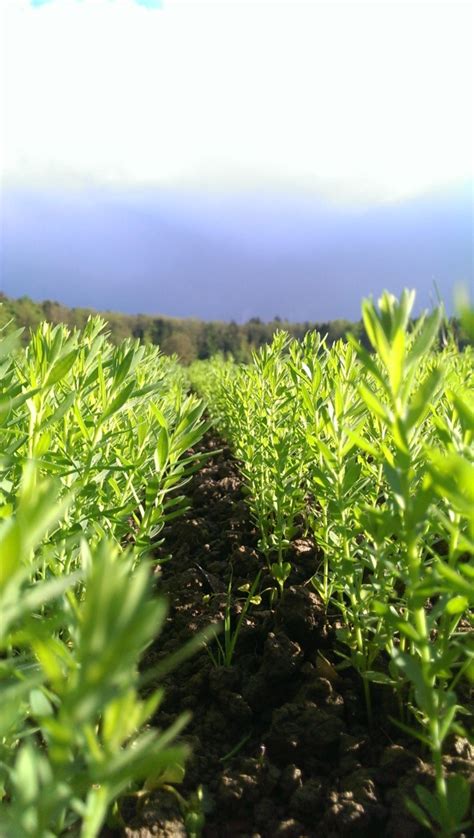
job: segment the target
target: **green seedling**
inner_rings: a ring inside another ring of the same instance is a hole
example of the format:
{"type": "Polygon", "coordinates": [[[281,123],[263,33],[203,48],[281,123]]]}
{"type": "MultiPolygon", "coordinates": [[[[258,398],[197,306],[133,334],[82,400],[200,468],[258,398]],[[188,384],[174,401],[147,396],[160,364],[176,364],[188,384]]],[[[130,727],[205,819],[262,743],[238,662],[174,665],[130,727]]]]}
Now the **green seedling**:
{"type": "Polygon", "coordinates": [[[230,579],[227,587],[222,636],[222,641],[216,633],[214,640],[218,652],[214,652],[210,643],[206,643],[206,649],[215,667],[223,666],[230,667],[232,663],[238,638],[245,618],[251,606],[260,604],[261,598],[257,593],[261,575],[259,572],[251,585],[246,585],[238,590],[247,594],[242,603],[242,607],[237,622],[233,625],[232,612],[234,602],[232,588],[232,576],[230,579]]]}

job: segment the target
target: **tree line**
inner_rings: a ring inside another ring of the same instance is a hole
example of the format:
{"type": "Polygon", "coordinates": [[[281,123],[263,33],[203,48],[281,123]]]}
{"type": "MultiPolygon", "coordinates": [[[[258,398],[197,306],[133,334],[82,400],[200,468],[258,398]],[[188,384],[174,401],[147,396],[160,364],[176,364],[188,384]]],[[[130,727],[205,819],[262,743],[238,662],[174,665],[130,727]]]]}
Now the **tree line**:
{"type": "MultiPolygon", "coordinates": [[[[316,330],[327,337],[328,346],[351,332],[364,344],[368,345],[362,321],[354,322],[343,319],[321,322],[292,323],[277,317],[266,323],[255,317],[242,324],[220,321],[205,321],[193,318],[177,318],[140,314],[125,314],[112,311],[100,312],[107,322],[112,340],[117,343],[128,337],[137,338],[146,343],[156,344],[168,355],[177,354],[181,361],[187,364],[196,359],[206,359],[218,353],[233,357],[238,362],[249,362],[253,350],[270,341],[276,330],[283,329],[296,338],[302,338],[307,331],[316,330]]],[[[0,293],[0,327],[25,327],[24,340],[28,341],[29,331],[45,320],[52,323],[65,323],[70,327],[82,328],[90,315],[98,314],[92,308],[68,307],[58,302],[48,300],[37,302],[26,296],[15,299],[0,293]]],[[[452,318],[450,322],[451,329],[461,348],[468,343],[457,319],[452,318]]]]}

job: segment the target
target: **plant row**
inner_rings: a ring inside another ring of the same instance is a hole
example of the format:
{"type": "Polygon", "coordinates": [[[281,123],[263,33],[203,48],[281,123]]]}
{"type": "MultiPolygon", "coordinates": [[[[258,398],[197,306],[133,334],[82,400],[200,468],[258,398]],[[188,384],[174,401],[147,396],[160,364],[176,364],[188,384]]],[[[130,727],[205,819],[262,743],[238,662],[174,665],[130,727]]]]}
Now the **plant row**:
{"type": "MultiPolygon", "coordinates": [[[[165,602],[152,594],[150,556],[166,521],[182,512],[186,505],[182,489],[201,459],[192,449],[204,433],[201,402],[185,391],[183,375],[175,360],[163,357],[156,347],[144,347],[128,339],[117,347],[108,341],[101,318],[94,318],[81,331],[41,324],[24,349],[19,348],[19,332],[0,335],[0,797],[0,834],[11,838],[56,836],[66,832],[92,838],[98,834],[107,818],[120,819],[119,798],[125,794],[141,794],[180,774],[187,750],[175,741],[186,720],[182,715],[170,729],[158,731],[148,725],[160,702],[161,690],[149,691],[160,672],[139,674],[138,664],[146,647],[155,639],[166,616],[165,602]]],[[[162,670],[176,663],[179,654],[162,665],[162,670]]]]}
{"type": "Polygon", "coordinates": [[[352,335],[328,348],[319,333],[308,333],[300,343],[282,332],[255,354],[251,365],[244,366],[220,359],[192,364],[189,373],[195,389],[206,399],[210,415],[240,461],[248,495],[248,505],[259,532],[259,547],[281,597],[292,568],[288,548],[296,535],[311,535],[322,559],[311,581],[331,615],[338,614],[341,666],[354,666],[361,678],[370,724],[374,681],[393,691],[399,703],[398,726],[418,739],[431,755],[436,781],[432,792],[420,786],[407,806],[422,825],[442,835],[454,835],[469,822],[470,789],[464,776],[445,773],[442,755],[450,736],[468,734],[474,672],[474,637],[471,626],[474,585],[474,353],[469,347],[460,353],[453,339],[444,332],[441,307],[412,321],[414,293],[405,291],[399,300],[386,292],[376,306],[372,300],[363,301],[362,318],[373,351],[367,351],[352,335]]]}

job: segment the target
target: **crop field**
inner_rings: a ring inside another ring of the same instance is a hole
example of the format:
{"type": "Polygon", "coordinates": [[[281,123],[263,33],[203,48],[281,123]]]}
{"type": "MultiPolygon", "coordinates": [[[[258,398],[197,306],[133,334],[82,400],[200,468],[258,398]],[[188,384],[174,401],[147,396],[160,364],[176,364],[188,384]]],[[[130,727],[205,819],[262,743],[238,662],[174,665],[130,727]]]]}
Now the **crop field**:
{"type": "MultiPolygon", "coordinates": [[[[324,336],[312,331],[300,342],[281,331],[245,365],[218,357],[184,367],[158,349],[129,339],[116,347],[108,340],[106,322],[92,317],[82,331],[42,323],[24,347],[19,332],[0,332],[0,837],[45,838],[52,836],[208,836],[212,838],[296,838],[466,836],[474,835],[474,693],[474,350],[459,350],[439,308],[413,321],[414,293],[361,303],[369,350],[351,335],[328,348],[324,336]]],[[[473,333],[472,312],[464,311],[464,328],[473,333]]]]}

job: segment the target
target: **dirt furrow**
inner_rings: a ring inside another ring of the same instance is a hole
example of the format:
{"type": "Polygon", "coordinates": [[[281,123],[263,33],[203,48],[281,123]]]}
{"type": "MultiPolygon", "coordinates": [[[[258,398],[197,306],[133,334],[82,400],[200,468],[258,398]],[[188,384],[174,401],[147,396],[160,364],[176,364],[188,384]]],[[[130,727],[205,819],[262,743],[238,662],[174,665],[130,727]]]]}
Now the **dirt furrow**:
{"type": "MultiPolygon", "coordinates": [[[[320,600],[308,582],[317,565],[317,556],[310,540],[296,540],[290,557],[294,567],[283,601],[271,608],[269,592],[263,593],[261,603],[251,607],[243,621],[231,666],[216,666],[204,649],[166,678],[166,697],[154,723],[165,727],[186,709],[193,714],[184,736],[193,750],[180,792],[186,798],[202,785],[206,812],[204,835],[208,838],[326,838],[370,836],[393,838],[421,838],[425,833],[406,812],[403,799],[418,783],[430,785],[433,772],[414,745],[401,739],[389,721],[384,689],[374,689],[375,726],[368,731],[360,684],[352,669],[336,672],[336,635],[320,600]]],[[[169,598],[170,610],[164,632],[146,658],[149,666],[177,649],[201,628],[224,617],[229,584],[233,592],[232,620],[235,627],[246,595],[238,589],[253,581],[264,562],[257,549],[258,536],[250,520],[238,468],[226,445],[209,434],[202,447],[213,454],[187,487],[192,508],[166,528],[160,557],[174,557],[162,565],[158,588],[169,598]]],[[[146,798],[139,810],[131,811],[127,836],[182,836],[186,834],[174,796],[162,791],[146,798]]],[[[461,739],[454,744],[450,759],[458,771],[473,775],[472,750],[461,739]]],[[[272,582],[264,574],[260,582],[263,592],[272,582]]]]}

